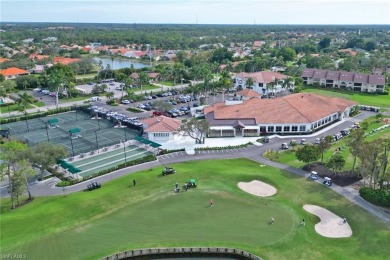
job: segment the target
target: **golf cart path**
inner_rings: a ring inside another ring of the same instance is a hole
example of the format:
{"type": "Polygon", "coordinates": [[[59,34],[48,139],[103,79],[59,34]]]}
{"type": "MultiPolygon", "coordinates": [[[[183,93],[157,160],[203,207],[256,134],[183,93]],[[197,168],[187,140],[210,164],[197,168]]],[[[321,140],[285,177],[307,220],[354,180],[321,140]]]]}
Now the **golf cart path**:
{"type": "MultiPolygon", "coordinates": [[[[93,180],[104,183],[122,176],[129,176],[128,181],[130,185],[133,179],[131,174],[140,171],[156,167],[161,167],[164,165],[189,161],[227,159],[245,158],[273,167],[280,169],[304,178],[308,177],[309,173],[303,170],[290,166],[271,161],[262,156],[265,150],[271,148],[268,146],[257,146],[250,149],[236,150],[231,152],[221,153],[197,153],[194,155],[184,155],[166,158],[163,159],[159,156],[157,161],[150,162],[122,169],[94,178],[93,180]]],[[[333,184],[330,188],[348,200],[366,210],[375,216],[386,222],[390,223],[390,215],[378,207],[369,203],[361,198],[356,190],[349,187],[343,187],[333,184]]],[[[50,182],[43,184],[33,184],[30,188],[33,196],[51,196],[68,194],[84,190],[90,181],[86,181],[75,185],[69,186],[64,189],[59,187],[56,187],[54,182],[50,182]]],[[[1,188],[1,196],[4,197],[8,196],[5,188],[1,188]]],[[[316,180],[319,185],[323,185],[320,180],[316,180]]],[[[284,142],[283,140],[279,140],[278,143],[284,142]]]]}

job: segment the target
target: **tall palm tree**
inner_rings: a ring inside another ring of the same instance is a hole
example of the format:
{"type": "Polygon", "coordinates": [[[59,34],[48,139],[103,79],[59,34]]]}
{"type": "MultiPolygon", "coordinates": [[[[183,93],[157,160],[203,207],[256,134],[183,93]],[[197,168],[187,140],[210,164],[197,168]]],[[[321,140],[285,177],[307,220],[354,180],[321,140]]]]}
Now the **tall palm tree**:
{"type": "Polygon", "coordinates": [[[27,80],[23,80],[22,83],[24,90],[27,90],[27,87],[31,85],[30,84],[27,80]]]}
{"type": "Polygon", "coordinates": [[[255,84],[255,83],[252,77],[248,77],[246,80],[246,86],[248,89],[252,89],[254,84],[255,84]]]}
{"type": "Polygon", "coordinates": [[[142,86],[145,85],[149,84],[150,79],[148,75],[149,74],[147,74],[144,72],[140,72],[139,74],[139,78],[141,89],[141,93],[142,91],[142,86]]]}
{"type": "Polygon", "coordinates": [[[28,132],[29,132],[29,127],[27,117],[27,107],[34,102],[34,98],[26,92],[22,93],[24,94],[18,94],[18,103],[19,109],[25,116],[25,120],[28,132]]]}

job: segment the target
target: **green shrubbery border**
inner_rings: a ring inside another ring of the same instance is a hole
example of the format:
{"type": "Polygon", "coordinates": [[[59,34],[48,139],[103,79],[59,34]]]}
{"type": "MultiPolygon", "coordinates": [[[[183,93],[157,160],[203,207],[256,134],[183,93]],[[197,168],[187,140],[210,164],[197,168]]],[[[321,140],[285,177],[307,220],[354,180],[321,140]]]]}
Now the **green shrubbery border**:
{"type": "Polygon", "coordinates": [[[374,189],[367,187],[361,187],[359,191],[360,196],[367,201],[376,205],[386,207],[390,207],[390,193],[384,190],[374,189]]]}
{"type": "MultiPolygon", "coordinates": [[[[67,112],[76,110],[75,109],[75,107],[59,107],[57,111],[57,109],[48,110],[48,111],[39,112],[32,114],[27,114],[27,120],[43,117],[50,115],[52,115],[67,112]]],[[[6,118],[1,118],[0,120],[0,124],[6,124],[19,121],[26,120],[26,116],[25,115],[21,115],[21,116],[6,118]]],[[[87,107],[89,106],[84,106],[87,107]]]]}
{"type": "Polygon", "coordinates": [[[218,147],[201,147],[193,149],[195,150],[199,150],[197,151],[204,150],[220,150],[231,149],[244,148],[248,146],[253,145],[253,143],[252,142],[248,142],[248,143],[240,145],[232,146],[228,145],[230,146],[218,147]]]}

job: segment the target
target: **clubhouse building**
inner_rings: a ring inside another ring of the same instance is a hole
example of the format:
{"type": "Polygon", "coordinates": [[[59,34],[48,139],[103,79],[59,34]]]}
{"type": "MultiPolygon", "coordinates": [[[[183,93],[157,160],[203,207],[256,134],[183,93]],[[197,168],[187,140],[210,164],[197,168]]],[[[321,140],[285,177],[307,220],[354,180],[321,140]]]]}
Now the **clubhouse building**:
{"type": "Polygon", "coordinates": [[[309,93],[299,93],[273,99],[262,99],[255,97],[246,100],[243,98],[241,102],[232,104],[224,103],[219,103],[204,108],[205,119],[210,123],[210,131],[208,137],[224,137],[247,136],[258,136],[262,134],[302,134],[314,132],[318,129],[342,119],[348,117],[351,110],[357,103],[344,99],[334,97],[330,97],[309,93]]]}
{"type": "Polygon", "coordinates": [[[344,89],[362,92],[385,92],[385,78],[383,75],[369,74],[356,73],[343,71],[334,71],[328,70],[312,69],[308,68],[303,71],[301,75],[304,81],[304,84],[310,85],[317,84],[320,86],[344,89]]]}

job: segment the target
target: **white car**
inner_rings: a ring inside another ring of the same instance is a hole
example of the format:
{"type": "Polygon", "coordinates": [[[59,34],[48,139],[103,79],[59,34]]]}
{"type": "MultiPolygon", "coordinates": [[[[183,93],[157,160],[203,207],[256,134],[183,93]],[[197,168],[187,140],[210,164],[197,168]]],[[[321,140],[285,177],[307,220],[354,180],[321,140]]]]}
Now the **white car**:
{"type": "Polygon", "coordinates": [[[128,100],[122,100],[122,102],[120,103],[125,104],[130,104],[130,101],[128,100]]]}
{"type": "Polygon", "coordinates": [[[35,88],[34,91],[37,92],[41,92],[43,90],[40,88],[35,88]]]}

